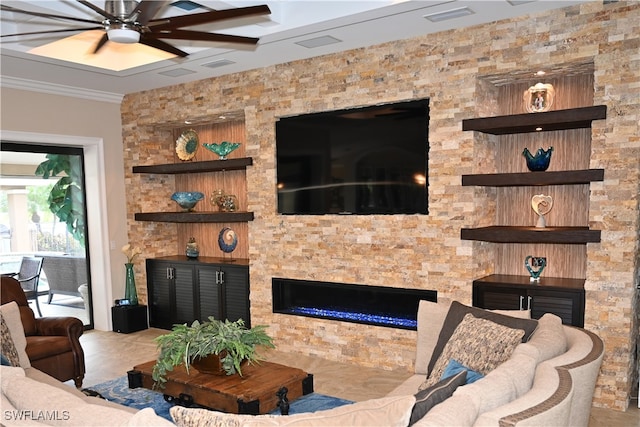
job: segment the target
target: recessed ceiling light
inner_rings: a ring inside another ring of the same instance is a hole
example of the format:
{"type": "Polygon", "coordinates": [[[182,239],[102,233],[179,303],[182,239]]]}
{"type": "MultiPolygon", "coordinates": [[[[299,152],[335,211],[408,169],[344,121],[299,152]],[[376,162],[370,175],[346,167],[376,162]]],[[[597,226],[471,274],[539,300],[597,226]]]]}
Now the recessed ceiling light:
{"type": "Polygon", "coordinates": [[[507,0],[507,2],[513,6],[517,6],[523,4],[529,3],[534,1],[536,0],[507,0]]]}
{"type": "Polygon", "coordinates": [[[331,36],[322,36],[297,42],[294,42],[297,44],[307,48],[315,48],[331,44],[342,42],[342,40],[337,39],[331,36]]]}
{"type": "Polygon", "coordinates": [[[202,6],[194,2],[187,0],[181,0],[170,3],[172,4],[170,5],[181,9],[187,11],[191,11],[200,8],[202,8],[202,6]]]}
{"type": "Polygon", "coordinates": [[[201,65],[201,66],[211,68],[215,68],[233,64],[236,62],[226,59],[220,59],[222,60],[218,60],[202,64],[201,65]]]}
{"type": "Polygon", "coordinates": [[[424,18],[433,22],[438,22],[442,21],[470,15],[476,13],[468,7],[462,7],[460,8],[452,9],[447,11],[439,12],[422,16],[424,18]]]}
{"type": "Polygon", "coordinates": [[[160,72],[159,74],[171,77],[177,77],[194,73],[196,72],[194,71],[182,68],[177,68],[179,69],[167,70],[169,71],[160,72]]]}

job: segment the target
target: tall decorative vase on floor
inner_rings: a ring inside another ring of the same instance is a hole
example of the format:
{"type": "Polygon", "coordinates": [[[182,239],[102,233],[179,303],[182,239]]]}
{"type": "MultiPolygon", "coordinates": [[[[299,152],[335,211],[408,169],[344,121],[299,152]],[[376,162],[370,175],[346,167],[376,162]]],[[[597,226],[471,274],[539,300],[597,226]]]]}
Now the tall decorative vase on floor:
{"type": "Polygon", "coordinates": [[[134,264],[132,263],[125,263],[126,272],[125,295],[125,299],[128,300],[130,305],[138,305],[138,300],[136,287],[135,280],[135,273],[133,268],[134,264]]]}

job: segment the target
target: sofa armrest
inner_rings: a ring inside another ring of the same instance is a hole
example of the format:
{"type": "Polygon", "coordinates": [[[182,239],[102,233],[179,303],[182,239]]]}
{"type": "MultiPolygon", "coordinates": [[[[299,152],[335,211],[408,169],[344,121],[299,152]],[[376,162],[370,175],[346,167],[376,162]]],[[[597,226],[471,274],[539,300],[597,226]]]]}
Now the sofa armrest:
{"type": "Polygon", "coordinates": [[[36,327],[39,335],[48,336],[67,336],[72,339],[79,340],[79,337],[84,333],[84,327],[82,322],[80,319],[73,317],[45,317],[36,319],[36,327]]]}

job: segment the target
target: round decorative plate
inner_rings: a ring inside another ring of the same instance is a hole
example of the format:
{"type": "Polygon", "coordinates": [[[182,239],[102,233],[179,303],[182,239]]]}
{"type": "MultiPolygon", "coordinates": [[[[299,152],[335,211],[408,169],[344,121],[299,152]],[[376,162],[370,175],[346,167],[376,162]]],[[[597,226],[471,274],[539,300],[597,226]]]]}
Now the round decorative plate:
{"type": "Polygon", "coordinates": [[[175,149],[179,159],[182,160],[191,160],[195,155],[198,148],[199,142],[198,135],[194,130],[190,129],[191,130],[184,131],[176,141],[176,147],[175,149]]]}
{"type": "Polygon", "coordinates": [[[234,251],[237,245],[238,241],[237,235],[232,229],[225,227],[220,232],[218,238],[218,243],[220,248],[223,252],[228,253],[234,251]]]}

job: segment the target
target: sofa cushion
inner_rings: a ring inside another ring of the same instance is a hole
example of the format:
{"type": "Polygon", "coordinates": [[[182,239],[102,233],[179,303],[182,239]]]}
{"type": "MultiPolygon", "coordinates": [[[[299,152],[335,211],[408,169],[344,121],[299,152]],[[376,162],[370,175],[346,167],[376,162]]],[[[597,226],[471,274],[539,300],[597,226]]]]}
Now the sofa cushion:
{"type": "Polygon", "coordinates": [[[17,377],[2,378],[2,392],[13,406],[23,414],[28,414],[35,421],[48,425],[73,426],[104,426],[107,419],[110,426],[127,425],[133,414],[117,409],[87,403],[73,394],[64,392],[58,388],[39,382],[27,377],[17,377]]]}
{"type": "Polygon", "coordinates": [[[436,362],[433,369],[425,382],[420,388],[423,389],[432,385],[439,381],[447,365],[451,359],[455,359],[471,369],[485,375],[509,358],[515,348],[521,341],[526,332],[521,329],[514,329],[483,318],[478,318],[468,312],[463,318],[446,344],[436,362]]]}
{"type": "Polygon", "coordinates": [[[549,313],[545,313],[538,321],[538,327],[528,342],[539,350],[539,363],[557,356],[563,353],[567,350],[567,340],[561,318],[556,315],[549,313]]]}
{"type": "Polygon", "coordinates": [[[310,413],[303,413],[286,416],[272,415],[242,415],[230,414],[202,409],[186,408],[178,406],[171,407],[170,412],[175,424],[181,427],[221,427],[282,426],[289,426],[314,427],[319,426],[344,427],[370,426],[407,427],[416,398],[412,395],[367,400],[327,410],[310,413]]]}
{"type": "Polygon", "coordinates": [[[20,366],[20,361],[18,353],[10,332],[7,325],[1,312],[0,313],[0,329],[1,349],[2,365],[6,365],[16,367],[20,366]]]}
{"type": "Polygon", "coordinates": [[[519,318],[504,315],[479,308],[466,306],[457,301],[453,301],[450,307],[440,332],[428,366],[428,375],[430,375],[444,348],[455,330],[464,318],[466,314],[471,313],[475,317],[481,319],[486,319],[498,324],[513,329],[520,329],[524,331],[522,342],[527,342],[537,327],[538,322],[536,320],[519,318]]]}
{"type": "Polygon", "coordinates": [[[428,411],[435,406],[451,396],[458,386],[465,384],[467,375],[467,371],[463,369],[456,373],[443,379],[436,384],[426,389],[420,391],[415,395],[416,401],[412,411],[409,425],[415,424],[419,419],[423,418],[428,411]]]}
{"type": "Polygon", "coordinates": [[[30,360],[26,352],[26,339],[22,322],[19,308],[16,302],[12,300],[12,302],[1,305],[0,310],[15,346],[19,359],[19,365],[23,368],[27,368],[31,366],[30,360]]]}

